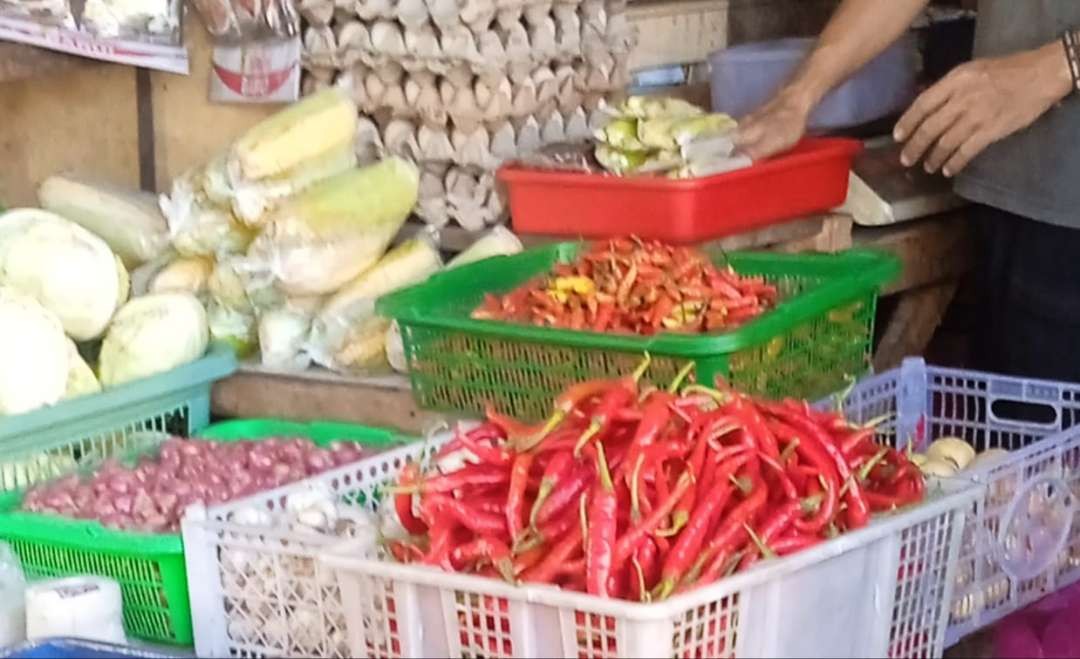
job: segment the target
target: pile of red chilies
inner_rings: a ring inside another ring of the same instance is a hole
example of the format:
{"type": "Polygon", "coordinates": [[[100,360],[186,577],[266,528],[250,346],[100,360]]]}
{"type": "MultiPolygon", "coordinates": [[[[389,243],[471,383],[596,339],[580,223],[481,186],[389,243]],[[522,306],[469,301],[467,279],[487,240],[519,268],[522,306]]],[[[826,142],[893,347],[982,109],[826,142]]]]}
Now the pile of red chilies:
{"type": "Polygon", "coordinates": [[[674,383],[666,390],[638,388],[645,366],[629,377],[581,382],[557,397],[551,418],[531,428],[489,411],[486,423],[455,436],[440,450],[439,457],[465,451],[471,458],[449,473],[420,473],[414,463],[406,467],[394,492],[395,512],[411,537],[388,544],[397,560],[440,566],[446,570],[500,577],[512,582],[544,583],[601,596],[651,602],[705,584],[769,558],[787,555],[868,523],[871,514],[919,502],[924,496],[923,476],[904,454],[875,442],[873,425],[854,426],[837,413],[819,411],[802,402],[757,400],[730,390],[674,383]]]}
{"type": "Polygon", "coordinates": [[[698,333],[730,329],[753,319],[776,303],[777,289],[760,277],[742,277],[729,267],[719,269],[700,251],[686,247],[676,247],[653,241],[621,238],[595,244],[573,264],[556,264],[550,274],[534,279],[503,296],[488,295],[483,304],[472,314],[474,318],[601,332],[617,332],[651,335],[659,331],[698,333]]]}

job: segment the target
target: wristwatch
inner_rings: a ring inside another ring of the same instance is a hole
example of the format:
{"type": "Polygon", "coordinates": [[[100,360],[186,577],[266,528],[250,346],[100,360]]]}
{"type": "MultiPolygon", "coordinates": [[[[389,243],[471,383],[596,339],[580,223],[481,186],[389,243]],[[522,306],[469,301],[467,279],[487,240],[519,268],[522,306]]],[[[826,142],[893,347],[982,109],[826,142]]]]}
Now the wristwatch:
{"type": "Polygon", "coordinates": [[[1080,93],[1080,29],[1071,29],[1064,32],[1062,37],[1062,41],[1069,66],[1074,88],[1074,92],[1080,93]]]}

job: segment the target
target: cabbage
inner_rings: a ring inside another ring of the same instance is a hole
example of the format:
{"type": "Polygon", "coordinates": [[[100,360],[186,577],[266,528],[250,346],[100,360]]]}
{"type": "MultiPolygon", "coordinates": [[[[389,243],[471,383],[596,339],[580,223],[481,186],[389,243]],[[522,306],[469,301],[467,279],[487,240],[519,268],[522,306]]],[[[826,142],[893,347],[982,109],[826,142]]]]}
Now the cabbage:
{"type": "Polygon", "coordinates": [[[110,387],[166,371],[198,359],[205,353],[208,342],[207,315],[202,305],[192,294],[174,292],[154,294],[134,299],[119,310],[103,341],[99,358],[100,380],[103,386],[110,387]]]}
{"type": "MultiPolygon", "coordinates": [[[[67,334],[77,341],[94,339],[103,333],[121,299],[121,279],[118,274],[116,257],[104,241],[75,223],[45,211],[13,211],[21,229],[17,231],[0,230],[0,284],[14,288],[37,300],[42,306],[56,314],[67,334]]],[[[8,220],[0,216],[0,225],[8,220]]]]}
{"type": "Polygon", "coordinates": [[[69,348],[59,319],[33,299],[13,289],[0,286],[0,391],[0,415],[25,413],[58,402],[64,396],[67,386],[69,370],[69,348]]]}
{"type": "Polygon", "coordinates": [[[77,347],[73,341],[67,338],[69,359],[69,369],[66,390],[63,398],[68,399],[96,393],[101,391],[101,385],[91,369],[80,354],[77,347]]]}

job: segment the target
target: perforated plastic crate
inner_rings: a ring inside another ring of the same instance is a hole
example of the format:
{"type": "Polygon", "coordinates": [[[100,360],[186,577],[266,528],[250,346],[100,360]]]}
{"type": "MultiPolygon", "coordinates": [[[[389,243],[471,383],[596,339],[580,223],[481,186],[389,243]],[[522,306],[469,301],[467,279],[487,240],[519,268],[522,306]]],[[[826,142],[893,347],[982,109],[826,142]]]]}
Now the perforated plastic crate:
{"type": "Polygon", "coordinates": [[[0,493],[18,490],[99,462],[111,456],[144,448],[139,442],[149,436],[143,431],[162,432],[185,437],[209,424],[211,387],[215,381],[231,374],[237,366],[231,349],[216,347],[200,360],[158,375],[146,378],[92,395],[66,401],[52,407],[0,419],[0,493]]]}
{"type": "Polygon", "coordinates": [[[852,251],[834,255],[754,253],[715,254],[716,262],[728,261],[739,273],[763,276],[778,286],[782,303],[746,325],[725,333],[700,335],[662,333],[651,337],[577,331],[472,319],[469,314],[482,302],[485,293],[504,293],[547,271],[557,262],[573,261],[583,244],[561,243],[506,257],[498,257],[435,275],[424,283],[380,299],[381,312],[399,321],[415,399],[423,407],[452,412],[481,414],[488,402],[522,420],[538,420],[550,413],[550,401],[570,383],[596,377],[616,377],[631,371],[646,351],[654,359],[647,377],[664,386],[688,360],[695,362],[697,381],[710,382],[719,374],[746,392],[776,396],[789,395],[813,399],[838,390],[848,378],[868,372],[876,297],[881,286],[897,274],[899,266],[894,257],[874,252],[852,251]]]}
{"type": "MultiPolygon", "coordinates": [[[[373,506],[373,491],[363,484],[382,479],[381,465],[396,465],[394,450],[374,462],[369,459],[270,491],[207,509],[197,505],[189,509],[181,527],[188,574],[200,576],[188,580],[196,651],[200,657],[264,657],[285,656],[308,657],[350,657],[340,597],[334,576],[316,563],[317,550],[330,540],[285,529],[245,525],[234,521],[235,513],[254,510],[280,511],[287,497],[316,483],[326,484],[346,502],[369,510],[373,506]]],[[[304,436],[317,441],[349,439],[382,451],[408,441],[388,431],[343,423],[293,423],[243,420],[214,425],[202,434],[215,439],[279,435],[304,436]]]]}
{"type": "MultiPolygon", "coordinates": [[[[119,581],[123,602],[124,627],[129,636],[154,642],[175,645],[191,645],[194,639],[183,541],[180,533],[153,534],[110,529],[95,521],[75,519],[18,511],[23,493],[11,492],[0,496],[0,540],[11,544],[29,578],[36,579],[90,574],[108,577],[119,581]]],[[[297,424],[268,420],[244,420],[224,423],[201,430],[197,435],[213,441],[231,441],[272,436],[306,436],[318,445],[338,439],[377,443],[388,441],[388,433],[342,424],[297,424]]],[[[155,449],[168,435],[147,434],[136,438],[139,449],[125,454],[128,458],[155,449]]],[[[196,571],[192,583],[200,584],[204,573],[196,571]]]]}
{"type": "MultiPolygon", "coordinates": [[[[941,655],[964,514],[979,495],[979,487],[960,480],[939,485],[924,504],[890,515],[876,516],[868,527],[660,603],[644,604],[599,598],[538,585],[516,586],[481,577],[453,574],[425,566],[404,565],[364,554],[350,542],[328,548],[319,555],[318,571],[335,568],[341,592],[350,656],[407,657],[736,657],[776,656],[895,657],[937,657],[941,655]]],[[[395,479],[401,464],[423,457],[431,445],[415,445],[372,458],[362,470],[365,479],[346,490],[377,505],[377,492],[395,479]]]]}
{"type": "Polygon", "coordinates": [[[962,471],[961,476],[986,484],[985,495],[978,499],[969,512],[962,539],[955,588],[951,602],[947,641],[948,645],[1059,588],[1080,579],[1080,508],[1075,505],[1080,489],[1080,385],[1017,378],[927,366],[922,359],[909,359],[899,368],[862,380],[848,396],[844,406],[848,417],[859,422],[887,415],[896,415],[879,428],[879,436],[902,448],[912,440],[920,451],[935,439],[950,436],[967,440],[979,452],[995,447],[1012,452],[996,463],[962,471]]]}

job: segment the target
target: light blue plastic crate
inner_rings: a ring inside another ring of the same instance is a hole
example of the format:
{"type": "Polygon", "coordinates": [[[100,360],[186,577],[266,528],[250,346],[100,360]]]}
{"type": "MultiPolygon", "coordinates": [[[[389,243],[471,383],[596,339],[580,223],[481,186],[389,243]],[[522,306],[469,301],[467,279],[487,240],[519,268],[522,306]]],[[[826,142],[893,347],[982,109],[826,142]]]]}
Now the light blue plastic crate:
{"type": "Polygon", "coordinates": [[[0,493],[22,489],[95,463],[114,455],[144,448],[140,443],[155,441],[150,431],[186,436],[209,425],[211,387],[214,382],[232,373],[236,367],[235,357],[229,347],[215,346],[201,359],[167,372],[25,414],[0,418],[0,493]]]}

